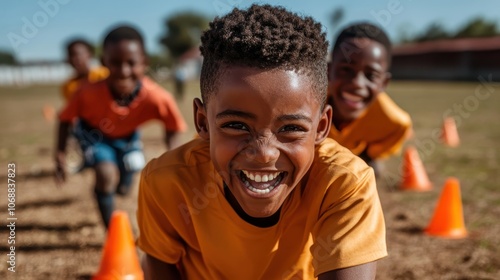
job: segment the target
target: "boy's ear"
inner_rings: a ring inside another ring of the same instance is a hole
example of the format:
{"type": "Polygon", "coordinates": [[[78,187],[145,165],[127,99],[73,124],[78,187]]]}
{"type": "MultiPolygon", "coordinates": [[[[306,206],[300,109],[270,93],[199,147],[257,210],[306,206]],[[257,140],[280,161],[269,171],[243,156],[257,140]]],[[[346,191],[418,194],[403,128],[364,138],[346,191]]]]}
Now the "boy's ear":
{"type": "Polygon", "coordinates": [[[208,120],[205,108],[202,102],[199,98],[195,98],[193,101],[193,106],[194,118],[195,126],[196,130],[201,138],[205,140],[209,140],[209,131],[208,120]]]}
{"type": "Polygon", "coordinates": [[[332,108],[329,104],[326,104],[319,121],[318,126],[316,132],[315,143],[316,145],[322,142],[328,135],[329,134],[332,120],[333,109],[332,108]]]}

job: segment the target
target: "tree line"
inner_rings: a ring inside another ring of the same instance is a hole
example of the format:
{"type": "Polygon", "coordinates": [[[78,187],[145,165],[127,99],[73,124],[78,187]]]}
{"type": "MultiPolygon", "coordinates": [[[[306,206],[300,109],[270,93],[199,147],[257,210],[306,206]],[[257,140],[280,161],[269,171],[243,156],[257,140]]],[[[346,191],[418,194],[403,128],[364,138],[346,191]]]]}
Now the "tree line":
{"type": "Polygon", "coordinates": [[[419,42],[447,39],[470,38],[490,37],[500,35],[500,31],[496,22],[480,17],[478,17],[471,20],[455,31],[446,30],[440,22],[434,22],[427,26],[427,28],[423,31],[414,36],[404,36],[400,39],[402,43],[419,42]]]}
{"type": "MultiPolygon", "coordinates": [[[[164,47],[164,52],[157,54],[151,54],[149,57],[151,65],[158,66],[174,66],[181,55],[187,51],[199,45],[201,32],[206,29],[211,18],[199,13],[191,12],[182,12],[174,15],[168,18],[164,21],[164,32],[158,42],[164,47]]],[[[434,22],[427,26],[423,31],[411,36],[403,34],[399,40],[401,43],[420,42],[444,39],[467,38],[489,37],[500,35],[500,31],[495,21],[490,20],[480,17],[471,20],[455,31],[446,30],[440,22],[434,22]]],[[[341,8],[333,9],[330,18],[330,25],[335,28],[341,23],[344,17],[344,12],[341,8]]],[[[0,64],[14,65],[18,62],[14,54],[5,50],[0,50],[0,64]]]]}

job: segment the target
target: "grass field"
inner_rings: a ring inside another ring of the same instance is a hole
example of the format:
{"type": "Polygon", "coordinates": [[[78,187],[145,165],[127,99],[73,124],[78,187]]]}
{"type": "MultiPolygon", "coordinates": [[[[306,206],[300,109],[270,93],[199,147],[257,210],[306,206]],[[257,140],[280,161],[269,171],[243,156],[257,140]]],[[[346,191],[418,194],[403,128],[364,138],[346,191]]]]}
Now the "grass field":
{"type": "MultiPolygon", "coordinates": [[[[434,186],[432,191],[424,193],[403,192],[398,189],[401,161],[400,156],[387,161],[387,175],[377,181],[386,219],[389,256],[380,262],[377,279],[500,279],[500,152],[500,126],[495,124],[500,116],[500,84],[478,82],[473,83],[425,82],[392,82],[388,92],[399,105],[411,114],[414,124],[414,137],[408,144],[416,147],[434,186]],[[460,179],[465,222],[470,237],[459,240],[449,240],[430,237],[421,233],[429,222],[444,182],[449,175],[460,179]],[[457,148],[448,148],[442,145],[438,137],[444,116],[451,116],[456,119],[462,144],[457,148]]],[[[17,261],[16,273],[7,272],[6,256],[8,231],[5,226],[0,228],[2,260],[0,264],[0,279],[88,279],[98,268],[104,233],[94,205],[90,188],[92,177],[89,171],[71,176],[67,187],[58,190],[49,175],[53,168],[52,160],[56,123],[43,118],[42,109],[46,104],[58,108],[62,106],[57,86],[33,86],[21,88],[0,88],[0,124],[2,131],[0,142],[0,177],[6,182],[7,164],[15,161],[17,170],[16,213],[18,220],[16,229],[17,261]]],[[[161,125],[152,122],[143,128],[146,158],[150,159],[163,153],[161,125]]],[[[192,125],[192,98],[199,94],[198,84],[192,82],[188,86],[187,95],[178,103],[186,119],[192,125]]],[[[132,196],[117,200],[117,207],[129,211],[136,235],[135,216],[136,190],[132,196]]],[[[4,220],[7,215],[6,188],[1,191],[0,213],[4,220]]],[[[185,139],[186,141],[195,134],[192,126],[185,139]]]]}

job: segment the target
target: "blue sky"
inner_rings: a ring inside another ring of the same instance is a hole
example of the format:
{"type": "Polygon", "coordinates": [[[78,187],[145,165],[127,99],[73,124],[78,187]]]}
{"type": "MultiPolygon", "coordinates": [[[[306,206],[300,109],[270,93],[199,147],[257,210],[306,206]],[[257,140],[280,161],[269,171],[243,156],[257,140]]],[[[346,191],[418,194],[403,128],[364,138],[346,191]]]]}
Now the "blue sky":
{"type": "Polygon", "coordinates": [[[331,40],[336,31],[331,28],[328,16],[336,8],[340,7],[344,9],[344,17],[341,26],[357,20],[368,20],[380,24],[389,34],[392,40],[396,40],[404,33],[411,35],[421,31],[432,22],[440,22],[447,30],[455,30],[472,18],[480,16],[499,22],[498,11],[499,4],[497,0],[483,0],[479,1],[461,0],[456,1],[450,0],[433,1],[421,0],[372,0],[368,1],[354,0],[286,0],[253,1],[249,0],[157,0],[143,1],[123,0],[119,1],[93,0],[35,0],[31,1],[3,1],[0,13],[0,49],[13,51],[20,61],[41,60],[63,60],[64,52],[63,45],[67,39],[76,36],[82,36],[96,43],[100,42],[108,28],[118,23],[130,23],[138,27],[145,35],[148,52],[161,52],[162,48],[157,41],[165,31],[163,24],[167,17],[177,12],[189,10],[203,13],[209,16],[221,15],[227,12],[233,7],[246,7],[255,2],[281,5],[295,12],[313,17],[324,25],[329,39],[331,40]]]}

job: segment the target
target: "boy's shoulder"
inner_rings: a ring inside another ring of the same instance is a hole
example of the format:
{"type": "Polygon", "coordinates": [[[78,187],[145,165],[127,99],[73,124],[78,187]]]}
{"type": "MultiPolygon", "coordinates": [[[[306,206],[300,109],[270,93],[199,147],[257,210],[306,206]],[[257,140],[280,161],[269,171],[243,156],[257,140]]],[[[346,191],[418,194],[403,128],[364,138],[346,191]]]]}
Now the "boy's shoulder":
{"type": "MultiPolygon", "coordinates": [[[[339,143],[331,138],[327,138],[316,147],[314,161],[311,169],[312,173],[317,173],[317,175],[326,178],[337,178],[340,176],[353,176],[357,179],[366,176],[366,173],[369,172],[370,168],[362,159],[355,155],[348,149],[339,144],[339,143]]],[[[315,176],[315,174],[311,174],[311,176],[315,176]]]]}
{"type": "Polygon", "coordinates": [[[406,126],[411,124],[411,119],[409,114],[400,107],[391,99],[387,93],[384,92],[379,94],[377,98],[370,108],[373,113],[378,115],[381,117],[385,118],[392,123],[397,123],[406,126]]]}
{"type": "Polygon", "coordinates": [[[327,138],[318,146],[315,152],[315,158],[307,176],[306,181],[302,186],[300,200],[307,205],[311,205],[311,211],[315,212],[324,213],[330,209],[332,205],[337,204],[341,201],[350,197],[362,197],[362,194],[371,193],[376,189],[375,176],[372,168],[367,165],[363,160],[341,145],[331,138],[327,138]]]}
{"type": "Polygon", "coordinates": [[[144,77],[143,77],[141,81],[142,85],[143,88],[146,89],[151,92],[167,93],[170,94],[166,89],[156,82],[150,78],[146,76],[144,77]]]}
{"type": "Polygon", "coordinates": [[[159,84],[154,81],[148,77],[144,77],[141,81],[142,91],[143,89],[146,94],[146,95],[149,99],[157,101],[160,100],[167,100],[173,102],[175,101],[172,95],[172,94],[159,84]]]}
{"type": "Polygon", "coordinates": [[[105,79],[95,82],[83,81],[79,90],[77,91],[85,93],[87,95],[92,94],[90,95],[100,96],[104,93],[102,92],[108,92],[109,90],[106,83],[106,79],[105,79]]]}
{"type": "Polygon", "coordinates": [[[80,80],[76,83],[70,84],[70,87],[73,87],[74,92],[72,94],[68,92],[71,96],[69,96],[68,100],[73,99],[78,103],[83,104],[92,104],[92,106],[105,104],[104,100],[111,98],[110,95],[109,90],[105,81],[106,80],[97,81],[99,82],[92,83],[87,80],[80,80]]]}

